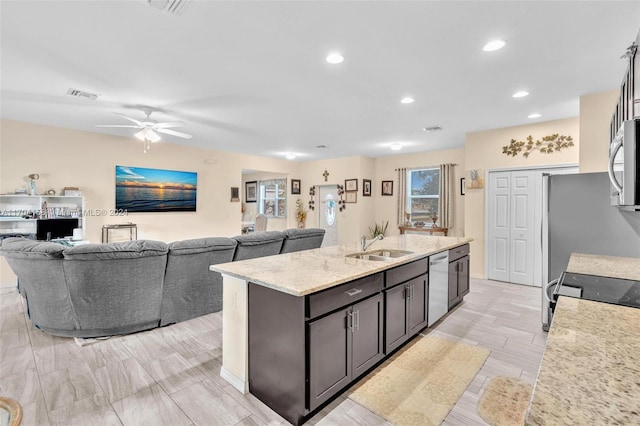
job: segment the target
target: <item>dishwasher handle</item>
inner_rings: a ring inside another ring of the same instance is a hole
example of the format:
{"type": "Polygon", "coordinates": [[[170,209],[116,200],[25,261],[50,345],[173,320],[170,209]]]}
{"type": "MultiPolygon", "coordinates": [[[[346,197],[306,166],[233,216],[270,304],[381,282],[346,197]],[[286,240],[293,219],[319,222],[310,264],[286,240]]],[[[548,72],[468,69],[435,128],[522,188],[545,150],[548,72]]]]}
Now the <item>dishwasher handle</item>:
{"type": "Polygon", "coordinates": [[[445,255],[437,258],[430,259],[430,265],[433,265],[441,263],[448,260],[448,254],[445,255]]]}

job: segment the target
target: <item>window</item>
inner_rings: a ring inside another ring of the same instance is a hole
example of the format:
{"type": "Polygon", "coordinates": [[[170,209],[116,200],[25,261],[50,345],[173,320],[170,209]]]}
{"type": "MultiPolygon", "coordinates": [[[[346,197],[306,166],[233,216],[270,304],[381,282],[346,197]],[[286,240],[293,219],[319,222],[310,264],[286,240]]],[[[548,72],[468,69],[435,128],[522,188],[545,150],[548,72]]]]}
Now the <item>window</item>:
{"type": "Polygon", "coordinates": [[[259,213],[268,216],[286,218],[286,196],[287,190],[286,183],[286,179],[274,179],[274,180],[259,181],[259,197],[258,201],[259,209],[259,213]]]}
{"type": "Polygon", "coordinates": [[[422,221],[430,224],[432,215],[437,215],[439,210],[439,202],[440,172],[439,168],[425,168],[423,169],[415,169],[407,171],[407,210],[411,215],[411,221],[422,221]]]}

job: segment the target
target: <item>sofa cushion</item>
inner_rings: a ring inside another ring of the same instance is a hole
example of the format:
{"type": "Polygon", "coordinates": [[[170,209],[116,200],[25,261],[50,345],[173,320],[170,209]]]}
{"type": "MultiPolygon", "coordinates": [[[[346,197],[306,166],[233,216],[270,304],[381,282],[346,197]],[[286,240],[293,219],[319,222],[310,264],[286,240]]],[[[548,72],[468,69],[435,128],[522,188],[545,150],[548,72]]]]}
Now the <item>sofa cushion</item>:
{"type": "Polygon", "coordinates": [[[166,243],[158,241],[146,240],[136,240],[123,242],[104,244],[87,244],[69,248],[63,252],[65,260],[84,260],[138,258],[161,256],[168,254],[168,247],[166,243]]]}
{"type": "Polygon", "coordinates": [[[61,259],[66,248],[66,247],[60,244],[49,242],[25,239],[26,238],[5,238],[0,247],[0,253],[7,257],[25,259],[61,259]]]}
{"type": "Polygon", "coordinates": [[[252,234],[248,234],[234,237],[238,244],[233,261],[245,260],[260,257],[279,254],[281,249],[284,238],[284,234],[279,231],[268,231],[266,232],[259,232],[252,234]]]}
{"type": "Polygon", "coordinates": [[[321,228],[308,228],[304,229],[294,228],[283,231],[286,239],[292,240],[302,238],[308,238],[316,236],[324,236],[325,230],[321,228]]]}
{"type": "Polygon", "coordinates": [[[177,241],[169,244],[168,248],[170,255],[174,256],[179,255],[188,255],[215,251],[235,249],[237,242],[233,238],[215,237],[208,237],[210,238],[188,239],[190,240],[177,241]]]}

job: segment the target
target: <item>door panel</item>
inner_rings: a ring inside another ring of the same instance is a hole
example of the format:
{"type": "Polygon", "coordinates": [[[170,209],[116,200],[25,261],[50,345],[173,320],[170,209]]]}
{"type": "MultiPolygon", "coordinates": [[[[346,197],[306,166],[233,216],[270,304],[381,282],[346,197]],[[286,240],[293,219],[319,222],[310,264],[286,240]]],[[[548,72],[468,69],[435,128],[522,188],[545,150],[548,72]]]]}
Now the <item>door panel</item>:
{"type": "Polygon", "coordinates": [[[371,367],[384,357],[383,336],[383,296],[380,294],[372,298],[368,299],[353,306],[353,310],[357,326],[353,335],[353,353],[352,357],[353,361],[353,379],[366,372],[371,367]]]}
{"type": "Polygon", "coordinates": [[[457,303],[458,293],[458,277],[457,266],[458,262],[454,261],[449,264],[449,275],[448,279],[449,287],[449,308],[450,308],[457,303]]]}
{"type": "Polygon", "coordinates": [[[408,327],[409,331],[409,336],[412,336],[426,326],[428,318],[427,317],[427,277],[426,275],[418,277],[406,283],[411,286],[408,312],[409,318],[409,323],[408,327]]]}
{"type": "Polygon", "coordinates": [[[319,187],[319,198],[318,219],[319,227],[325,230],[325,235],[322,243],[322,247],[330,246],[334,246],[338,244],[337,230],[338,214],[338,207],[337,202],[339,198],[337,193],[337,189],[336,185],[323,185],[319,187]]]}
{"type": "Polygon", "coordinates": [[[459,297],[463,297],[465,295],[469,293],[469,262],[470,260],[469,256],[465,256],[458,261],[458,291],[459,297]]]}
{"type": "Polygon", "coordinates": [[[352,333],[347,324],[349,310],[342,310],[315,321],[309,323],[309,381],[310,385],[309,394],[309,405],[311,410],[317,407],[351,381],[351,363],[349,346],[351,345],[352,333]]]}
{"type": "Polygon", "coordinates": [[[510,248],[510,268],[509,281],[515,283],[533,285],[533,270],[534,258],[533,254],[534,238],[534,210],[535,188],[534,181],[535,171],[512,171],[511,201],[512,207],[511,211],[510,248]]]}
{"type": "Polygon", "coordinates": [[[406,314],[406,301],[405,303],[406,288],[404,284],[392,288],[384,292],[385,302],[385,353],[388,353],[404,342],[408,337],[406,314]]]}
{"type": "Polygon", "coordinates": [[[509,281],[509,246],[511,218],[510,211],[510,195],[511,177],[510,172],[493,172],[489,174],[489,199],[488,218],[487,223],[489,227],[487,236],[489,248],[489,252],[493,255],[489,259],[487,275],[489,279],[504,281],[509,281]]]}

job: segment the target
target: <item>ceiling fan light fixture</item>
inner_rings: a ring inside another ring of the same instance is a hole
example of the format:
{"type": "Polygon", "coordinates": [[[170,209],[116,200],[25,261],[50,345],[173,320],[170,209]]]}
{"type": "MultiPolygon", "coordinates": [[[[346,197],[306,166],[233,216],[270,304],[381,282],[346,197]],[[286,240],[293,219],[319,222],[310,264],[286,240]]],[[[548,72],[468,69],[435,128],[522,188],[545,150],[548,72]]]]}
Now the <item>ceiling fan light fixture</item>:
{"type": "Polygon", "coordinates": [[[151,143],[157,142],[161,139],[160,135],[159,135],[149,128],[146,128],[141,130],[134,135],[137,138],[142,141],[149,142],[153,142],[151,143]]]}

